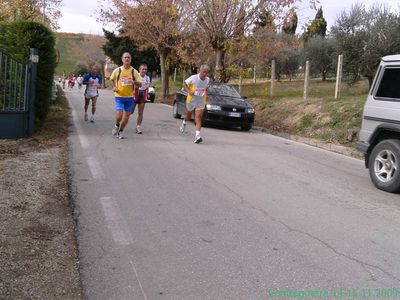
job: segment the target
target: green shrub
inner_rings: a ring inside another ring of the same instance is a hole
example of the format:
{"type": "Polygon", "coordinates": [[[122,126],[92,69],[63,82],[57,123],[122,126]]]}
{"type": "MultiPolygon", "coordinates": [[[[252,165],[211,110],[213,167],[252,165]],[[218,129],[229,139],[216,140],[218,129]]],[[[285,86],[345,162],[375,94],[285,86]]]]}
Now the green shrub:
{"type": "Polygon", "coordinates": [[[47,115],[51,104],[52,84],[56,65],[55,38],[53,32],[47,27],[40,23],[29,21],[16,21],[9,23],[0,23],[0,48],[10,54],[15,58],[21,61],[29,61],[29,48],[37,48],[39,53],[39,58],[36,91],[35,114],[35,123],[36,127],[40,127],[47,115]]]}

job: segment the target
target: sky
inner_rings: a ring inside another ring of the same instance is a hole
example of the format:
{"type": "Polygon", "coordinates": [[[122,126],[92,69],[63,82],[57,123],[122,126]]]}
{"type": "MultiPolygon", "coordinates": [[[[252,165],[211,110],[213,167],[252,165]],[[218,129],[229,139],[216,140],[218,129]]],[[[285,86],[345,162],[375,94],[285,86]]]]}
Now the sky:
{"type": "MultiPolygon", "coordinates": [[[[64,0],[62,9],[62,18],[59,20],[60,32],[86,33],[95,34],[102,34],[102,24],[96,20],[98,5],[98,0],[87,0],[83,1],[73,0],[64,0]]],[[[367,7],[375,3],[384,4],[396,10],[400,9],[399,0],[365,0],[361,1],[357,0],[320,0],[318,6],[322,6],[325,18],[328,24],[328,29],[333,25],[337,17],[343,9],[349,10],[351,6],[357,3],[362,3],[367,7]]],[[[299,19],[298,32],[302,32],[303,25],[315,17],[316,11],[309,8],[307,0],[303,0],[298,6],[298,13],[299,19]]]]}

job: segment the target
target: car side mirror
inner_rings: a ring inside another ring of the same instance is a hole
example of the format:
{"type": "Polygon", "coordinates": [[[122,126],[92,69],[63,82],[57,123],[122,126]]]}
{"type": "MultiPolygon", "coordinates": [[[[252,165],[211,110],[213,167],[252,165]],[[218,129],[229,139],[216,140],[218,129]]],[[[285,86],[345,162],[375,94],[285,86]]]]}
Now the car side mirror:
{"type": "Polygon", "coordinates": [[[241,98],[245,100],[249,98],[246,96],[241,96],[241,98]]]}

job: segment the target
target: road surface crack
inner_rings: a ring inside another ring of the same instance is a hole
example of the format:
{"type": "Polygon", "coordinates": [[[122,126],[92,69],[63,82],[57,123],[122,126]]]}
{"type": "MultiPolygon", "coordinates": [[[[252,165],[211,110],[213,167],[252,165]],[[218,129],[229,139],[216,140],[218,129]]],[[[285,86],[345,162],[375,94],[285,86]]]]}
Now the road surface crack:
{"type": "Polygon", "coordinates": [[[400,282],[399,278],[387,271],[381,267],[373,264],[368,263],[359,259],[352,257],[344,253],[340,252],[328,243],[317,237],[307,232],[302,231],[294,228],[284,222],[273,217],[265,210],[254,206],[245,200],[244,197],[225,184],[220,182],[214,177],[208,173],[208,176],[212,178],[215,182],[224,187],[230,192],[240,199],[240,203],[247,206],[252,209],[260,212],[269,218],[274,222],[276,222],[286,227],[289,232],[295,232],[306,236],[317,241],[322,244],[336,254],[354,262],[358,264],[367,272],[370,277],[372,281],[377,281],[373,273],[366,268],[368,267],[376,269],[380,271],[384,274],[400,282]]]}
{"type": "Polygon", "coordinates": [[[352,257],[344,253],[340,252],[331,245],[325,241],[307,232],[302,231],[294,228],[284,222],[273,217],[266,211],[260,208],[255,207],[249,203],[245,201],[246,205],[248,205],[251,209],[256,210],[262,213],[273,221],[278,223],[286,227],[289,232],[295,232],[306,236],[317,241],[322,244],[336,254],[354,262],[358,263],[369,275],[372,281],[377,281],[374,275],[371,271],[366,268],[368,267],[374,268],[395,280],[400,282],[399,278],[387,271],[381,267],[373,264],[368,263],[359,259],[352,257]]]}

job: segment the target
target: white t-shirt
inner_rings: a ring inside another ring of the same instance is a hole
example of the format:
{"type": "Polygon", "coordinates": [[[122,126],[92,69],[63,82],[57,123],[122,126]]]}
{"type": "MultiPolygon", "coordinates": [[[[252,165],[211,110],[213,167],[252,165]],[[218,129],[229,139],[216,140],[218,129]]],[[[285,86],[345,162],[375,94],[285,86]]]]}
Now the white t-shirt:
{"type": "Polygon", "coordinates": [[[190,88],[192,84],[194,87],[194,97],[204,97],[207,88],[210,80],[209,77],[207,77],[203,80],[201,80],[199,74],[195,74],[197,75],[193,75],[186,79],[185,82],[190,88]]]}
{"type": "Polygon", "coordinates": [[[143,76],[145,77],[140,76],[141,78],[142,86],[138,89],[143,91],[146,90],[147,90],[150,84],[150,77],[146,75],[143,76]]]}
{"type": "Polygon", "coordinates": [[[97,78],[90,77],[88,81],[88,84],[86,90],[86,95],[89,97],[94,97],[98,95],[98,87],[97,87],[99,83],[99,79],[97,78]]]}

